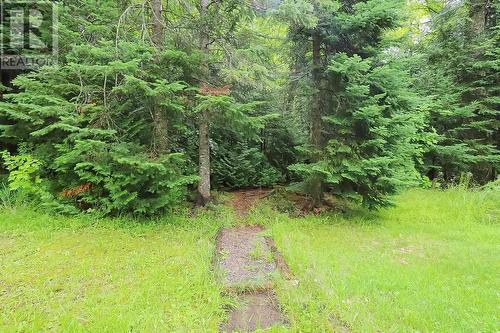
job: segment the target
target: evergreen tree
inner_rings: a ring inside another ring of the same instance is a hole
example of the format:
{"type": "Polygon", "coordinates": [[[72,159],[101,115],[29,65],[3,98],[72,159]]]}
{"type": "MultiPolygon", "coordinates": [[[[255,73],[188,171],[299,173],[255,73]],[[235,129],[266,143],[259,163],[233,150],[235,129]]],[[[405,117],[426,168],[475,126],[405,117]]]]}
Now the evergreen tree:
{"type": "Polygon", "coordinates": [[[338,2],[322,1],[285,1],[282,8],[283,15],[291,20],[293,29],[289,35],[302,54],[307,56],[309,61],[300,65],[312,90],[310,94],[310,147],[306,148],[307,163],[293,165],[293,169],[305,176],[304,188],[316,202],[320,201],[325,187],[337,195],[358,199],[369,206],[388,204],[387,195],[416,179],[415,160],[418,151],[415,139],[421,119],[420,113],[415,112],[415,97],[409,92],[406,72],[397,66],[397,56],[392,56],[390,46],[383,44],[385,31],[397,27],[402,5],[399,1],[342,1],[338,2]],[[304,49],[305,40],[310,46],[304,49]]]}
{"type": "Polygon", "coordinates": [[[2,141],[11,143],[15,146],[27,145],[31,154],[43,164],[39,176],[44,180],[46,195],[44,204],[71,204],[84,209],[99,209],[106,213],[122,213],[153,214],[172,208],[185,198],[187,186],[197,178],[189,175],[184,168],[185,158],[179,153],[158,156],[151,146],[154,123],[154,111],[160,108],[172,115],[172,119],[180,121],[184,111],[183,101],[189,94],[186,90],[187,84],[181,81],[184,67],[176,65],[170,50],[165,50],[160,54],[149,42],[136,39],[134,30],[119,40],[109,27],[117,28],[121,9],[110,7],[107,16],[114,12],[115,16],[106,21],[107,29],[101,29],[99,24],[86,21],[86,26],[93,32],[74,30],[81,28],[74,23],[88,18],[69,14],[75,8],[69,4],[62,8],[64,23],[61,27],[62,38],[74,35],[76,44],[62,51],[59,66],[45,67],[33,72],[20,76],[13,82],[19,92],[5,95],[0,109],[2,141]]]}
{"type": "Polygon", "coordinates": [[[372,207],[390,204],[389,196],[404,187],[419,182],[421,174],[450,181],[469,171],[480,184],[496,178],[499,170],[498,135],[500,29],[498,25],[499,5],[491,0],[413,0],[407,3],[397,0],[287,0],[281,1],[149,0],[143,2],[70,0],[59,3],[59,64],[22,72],[1,71],[0,130],[2,169],[12,190],[57,211],[98,210],[107,214],[158,214],[180,205],[197,186],[198,202],[204,204],[211,200],[211,189],[269,186],[299,181],[302,188],[318,205],[327,191],[340,197],[353,199],[372,207]]]}
{"type": "Polygon", "coordinates": [[[438,133],[437,143],[426,155],[426,173],[431,178],[436,178],[441,174],[445,181],[450,181],[469,171],[480,184],[497,178],[500,162],[499,146],[500,138],[499,134],[500,84],[499,72],[500,66],[500,27],[497,20],[500,6],[489,1],[470,1],[442,5],[438,10],[430,11],[428,15],[432,18],[432,32],[420,43],[418,51],[422,53],[421,66],[416,70],[418,77],[416,88],[429,98],[430,106],[429,126],[438,133]]]}

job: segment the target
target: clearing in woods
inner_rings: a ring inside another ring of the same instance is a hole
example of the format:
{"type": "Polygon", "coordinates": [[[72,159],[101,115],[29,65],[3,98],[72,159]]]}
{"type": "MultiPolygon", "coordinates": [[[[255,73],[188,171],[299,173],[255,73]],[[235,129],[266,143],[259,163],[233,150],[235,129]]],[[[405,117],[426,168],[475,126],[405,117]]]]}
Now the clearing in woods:
{"type": "MultiPolygon", "coordinates": [[[[320,215],[299,213],[296,217],[266,208],[252,211],[237,224],[226,215],[227,210],[199,211],[197,215],[171,215],[153,223],[144,223],[128,218],[112,219],[89,215],[68,217],[46,214],[28,207],[0,208],[0,332],[82,331],[101,332],[151,332],[180,331],[184,332],[251,331],[256,327],[276,326],[272,331],[401,332],[495,332],[499,326],[498,297],[500,269],[498,262],[500,232],[499,223],[499,192],[495,189],[470,190],[454,188],[446,190],[409,190],[394,198],[395,206],[375,212],[360,210],[320,215]],[[271,236],[293,272],[293,277],[275,247],[271,236]],[[220,279],[213,279],[214,265],[221,271],[220,279]],[[264,232],[254,224],[266,225],[264,232]],[[229,225],[236,225],[235,229],[221,229],[229,225]]],[[[265,191],[233,194],[233,207],[251,207],[254,202],[266,195],[265,191]]],[[[281,200],[275,198],[270,204],[280,206],[281,200]]],[[[243,216],[248,208],[237,213],[243,216]]]]}

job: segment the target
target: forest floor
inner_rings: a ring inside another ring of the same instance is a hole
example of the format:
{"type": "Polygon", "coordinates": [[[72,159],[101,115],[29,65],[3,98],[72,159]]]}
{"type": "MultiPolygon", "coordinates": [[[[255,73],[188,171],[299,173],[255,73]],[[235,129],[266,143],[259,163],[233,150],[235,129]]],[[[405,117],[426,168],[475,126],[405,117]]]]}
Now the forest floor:
{"type": "Polygon", "coordinates": [[[167,331],[216,332],[225,329],[248,327],[249,314],[261,312],[260,325],[275,324],[271,332],[415,332],[495,332],[500,327],[498,301],[500,268],[498,258],[500,252],[499,191],[473,191],[454,189],[444,191],[414,189],[396,197],[395,206],[376,212],[360,210],[291,217],[273,210],[270,204],[272,197],[246,204],[256,196],[240,196],[239,205],[256,208],[242,210],[243,215],[234,214],[233,209],[221,204],[208,211],[198,211],[194,216],[182,215],[166,217],[156,221],[141,221],[130,219],[105,219],[91,216],[71,217],[54,216],[26,207],[0,207],[0,332],[163,332],[167,331]],[[240,294],[250,290],[245,301],[241,302],[240,294]],[[267,242],[270,236],[276,244],[267,242]]]}
{"type": "Polygon", "coordinates": [[[272,192],[268,189],[248,189],[246,190],[240,190],[231,192],[231,196],[229,202],[230,207],[233,209],[239,218],[243,218],[248,215],[250,210],[258,201],[263,199],[268,196],[272,192]]]}

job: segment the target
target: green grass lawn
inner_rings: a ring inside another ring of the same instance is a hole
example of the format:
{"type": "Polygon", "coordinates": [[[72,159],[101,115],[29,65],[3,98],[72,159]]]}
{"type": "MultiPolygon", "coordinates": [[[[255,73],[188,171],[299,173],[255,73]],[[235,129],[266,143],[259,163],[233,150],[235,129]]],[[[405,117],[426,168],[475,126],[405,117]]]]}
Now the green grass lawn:
{"type": "Polygon", "coordinates": [[[138,224],[131,221],[99,220],[92,221],[70,218],[55,218],[22,210],[12,211],[0,212],[0,332],[36,332],[45,331],[68,332],[141,332],[202,331],[216,331],[224,313],[220,287],[214,279],[210,267],[214,249],[214,237],[221,224],[217,218],[207,216],[194,219],[181,218],[154,224],[138,224]]]}
{"type": "MultiPolygon", "coordinates": [[[[265,223],[299,282],[298,286],[279,278],[277,282],[277,294],[291,324],[291,332],[312,332],[331,331],[333,327],[347,326],[354,332],[494,332],[499,330],[500,256],[500,230],[497,219],[500,200],[498,192],[483,192],[412,190],[397,198],[397,206],[376,213],[352,212],[344,216],[290,218],[264,207],[249,216],[249,223],[265,223]]],[[[234,223],[234,217],[225,210],[192,218],[178,217],[154,223],[122,220],[53,217],[23,209],[0,211],[0,332],[37,332],[41,331],[74,332],[216,332],[226,315],[224,309],[232,301],[221,295],[222,289],[211,269],[215,235],[220,226],[234,223]]]]}
{"type": "Polygon", "coordinates": [[[298,288],[284,282],[279,284],[279,296],[294,326],[303,331],[317,332],[345,325],[355,332],[497,332],[500,328],[500,230],[498,220],[500,200],[498,192],[433,191],[413,190],[397,198],[397,207],[384,210],[376,214],[356,214],[350,218],[331,217],[290,219],[269,215],[272,235],[300,283],[298,288]]]}

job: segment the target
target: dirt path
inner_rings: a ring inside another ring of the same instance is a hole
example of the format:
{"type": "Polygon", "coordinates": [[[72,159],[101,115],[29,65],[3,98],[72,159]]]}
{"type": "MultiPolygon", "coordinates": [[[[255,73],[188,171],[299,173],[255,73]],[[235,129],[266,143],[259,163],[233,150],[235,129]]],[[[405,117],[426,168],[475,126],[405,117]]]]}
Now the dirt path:
{"type": "Polygon", "coordinates": [[[272,291],[268,290],[262,290],[260,291],[250,292],[240,295],[238,302],[239,302],[239,306],[230,312],[228,322],[221,327],[221,332],[252,332],[258,329],[267,329],[272,327],[283,326],[287,325],[286,319],[280,310],[279,305],[272,291]]]}
{"type": "MultiPolygon", "coordinates": [[[[222,229],[217,239],[217,265],[221,275],[221,280],[227,293],[231,293],[236,295],[238,306],[229,312],[229,320],[221,326],[221,332],[251,332],[255,330],[287,325],[287,320],[281,311],[273,290],[272,279],[275,274],[279,274],[280,268],[285,264],[270,238],[263,235],[264,228],[260,226],[243,226],[222,229]]],[[[239,191],[232,194],[231,205],[239,216],[245,216],[252,205],[270,192],[263,190],[252,190],[250,191],[239,191]]]]}
{"type": "Polygon", "coordinates": [[[270,283],[271,275],[276,269],[272,254],[266,243],[265,238],[259,234],[264,230],[259,226],[246,226],[223,229],[220,233],[218,240],[219,267],[223,273],[223,282],[226,288],[231,287],[239,288],[256,286],[261,287],[270,283]]]}
{"type": "Polygon", "coordinates": [[[233,208],[237,215],[241,217],[247,215],[249,211],[255,203],[267,196],[271,191],[267,189],[253,189],[249,190],[242,190],[236,191],[231,193],[231,198],[229,202],[230,206],[233,208]]]}

